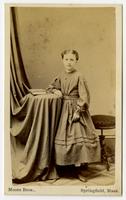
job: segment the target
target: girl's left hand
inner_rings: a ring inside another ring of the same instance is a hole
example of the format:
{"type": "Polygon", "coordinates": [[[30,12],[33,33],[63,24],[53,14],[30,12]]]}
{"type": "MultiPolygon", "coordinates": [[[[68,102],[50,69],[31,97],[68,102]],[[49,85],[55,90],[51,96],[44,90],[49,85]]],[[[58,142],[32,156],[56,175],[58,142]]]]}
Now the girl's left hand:
{"type": "Polygon", "coordinates": [[[79,113],[78,112],[74,112],[73,116],[72,121],[75,122],[79,121],[80,117],[79,113]]]}

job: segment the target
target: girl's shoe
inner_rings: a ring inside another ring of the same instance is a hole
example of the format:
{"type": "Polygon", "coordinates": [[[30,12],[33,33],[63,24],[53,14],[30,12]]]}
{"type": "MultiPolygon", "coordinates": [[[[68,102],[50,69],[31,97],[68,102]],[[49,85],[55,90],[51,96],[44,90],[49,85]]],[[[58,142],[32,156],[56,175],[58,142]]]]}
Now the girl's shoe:
{"type": "Polygon", "coordinates": [[[83,170],[88,170],[88,163],[83,163],[85,164],[82,164],[80,168],[83,170]]]}
{"type": "Polygon", "coordinates": [[[78,174],[78,179],[83,182],[87,182],[87,181],[86,177],[82,176],[84,175],[78,174]]]}

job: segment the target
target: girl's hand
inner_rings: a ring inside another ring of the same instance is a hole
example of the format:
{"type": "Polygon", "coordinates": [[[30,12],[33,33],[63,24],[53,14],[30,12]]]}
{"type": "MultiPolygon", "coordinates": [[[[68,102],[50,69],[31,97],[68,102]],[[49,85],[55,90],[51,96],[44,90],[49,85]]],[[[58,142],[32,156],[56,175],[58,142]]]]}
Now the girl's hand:
{"type": "Polygon", "coordinates": [[[47,88],[46,91],[46,93],[53,93],[52,90],[54,89],[50,88],[47,88]]]}
{"type": "Polygon", "coordinates": [[[78,112],[74,112],[72,120],[72,122],[76,122],[79,121],[80,117],[79,113],[78,112]]]}
{"type": "Polygon", "coordinates": [[[60,90],[54,89],[53,88],[53,93],[60,97],[62,97],[62,94],[60,90]]]}

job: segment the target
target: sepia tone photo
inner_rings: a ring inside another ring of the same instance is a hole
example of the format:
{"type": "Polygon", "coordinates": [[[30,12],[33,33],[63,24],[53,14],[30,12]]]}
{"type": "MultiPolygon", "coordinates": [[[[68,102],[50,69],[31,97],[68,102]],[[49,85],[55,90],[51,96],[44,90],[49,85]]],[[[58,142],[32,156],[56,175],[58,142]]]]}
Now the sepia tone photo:
{"type": "Polygon", "coordinates": [[[5,194],[13,195],[18,194],[22,195],[29,194],[35,195],[40,194],[49,195],[53,194],[58,195],[121,195],[122,191],[122,149],[121,145],[122,141],[122,117],[121,108],[122,96],[121,92],[122,88],[122,37],[122,7],[118,5],[73,5],[69,6],[65,5],[20,5],[5,5],[6,23],[5,50],[6,54],[5,69],[5,87],[6,91],[5,98],[5,182],[5,194]]]}

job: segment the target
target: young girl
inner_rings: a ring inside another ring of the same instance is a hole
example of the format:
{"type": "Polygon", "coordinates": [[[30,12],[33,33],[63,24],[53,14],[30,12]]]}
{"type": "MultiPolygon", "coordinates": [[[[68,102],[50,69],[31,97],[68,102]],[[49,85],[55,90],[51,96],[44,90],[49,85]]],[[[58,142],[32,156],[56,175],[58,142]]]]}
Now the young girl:
{"type": "MultiPolygon", "coordinates": [[[[98,138],[95,132],[94,126],[88,109],[90,101],[90,97],[86,82],[82,75],[74,68],[79,58],[78,52],[74,50],[66,50],[61,53],[62,60],[65,68],[65,71],[61,73],[58,77],[57,76],[48,88],[53,92],[55,92],[63,98],[63,104],[61,114],[57,131],[55,139],[55,159],[56,165],[60,166],[64,166],[73,165],[78,169],[82,164],[86,163],[90,163],[100,161],[100,147],[98,138]]],[[[80,174],[80,170],[76,170],[78,171],[78,178],[82,181],[86,181],[85,177],[80,174]]]]}

